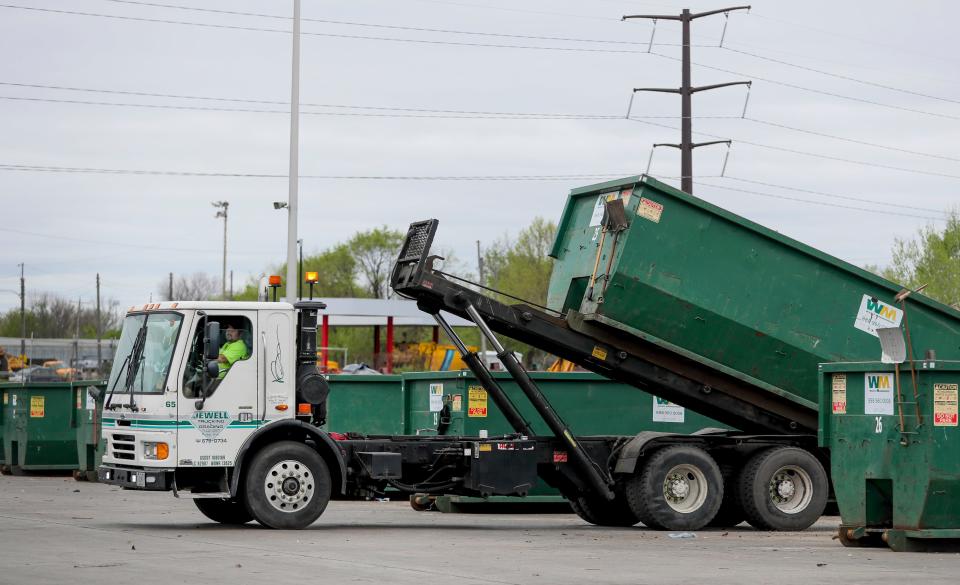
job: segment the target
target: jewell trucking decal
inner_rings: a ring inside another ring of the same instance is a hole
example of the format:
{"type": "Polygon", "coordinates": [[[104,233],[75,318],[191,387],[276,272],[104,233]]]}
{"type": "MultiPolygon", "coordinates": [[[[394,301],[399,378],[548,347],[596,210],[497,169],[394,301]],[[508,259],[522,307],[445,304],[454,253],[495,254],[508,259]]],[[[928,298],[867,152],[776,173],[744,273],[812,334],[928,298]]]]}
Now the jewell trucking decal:
{"type": "Polygon", "coordinates": [[[904,313],[900,309],[882,302],[876,298],[864,293],[861,304],[853,326],[878,338],[877,328],[898,327],[900,324],[904,313]]]}

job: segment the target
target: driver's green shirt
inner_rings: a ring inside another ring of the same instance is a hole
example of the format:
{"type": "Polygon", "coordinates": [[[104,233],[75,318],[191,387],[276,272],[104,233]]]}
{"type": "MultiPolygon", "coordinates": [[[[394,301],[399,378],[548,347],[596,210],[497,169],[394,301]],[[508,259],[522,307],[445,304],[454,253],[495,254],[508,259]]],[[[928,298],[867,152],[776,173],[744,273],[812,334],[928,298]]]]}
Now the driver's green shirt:
{"type": "Polygon", "coordinates": [[[247,354],[247,348],[242,338],[234,341],[229,341],[221,347],[219,353],[226,357],[227,363],[218,363],[219,371],[218,379],[224,378],[227,372],[237,360],[244,358],[247,354]]]}

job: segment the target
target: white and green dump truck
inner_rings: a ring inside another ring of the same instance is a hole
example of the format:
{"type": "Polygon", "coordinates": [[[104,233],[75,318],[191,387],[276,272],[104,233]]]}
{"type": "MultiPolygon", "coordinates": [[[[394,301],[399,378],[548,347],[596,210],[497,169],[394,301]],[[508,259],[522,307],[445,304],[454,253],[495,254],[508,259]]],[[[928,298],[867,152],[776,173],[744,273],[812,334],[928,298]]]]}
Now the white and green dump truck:
{"type": "MultiPolygon", "coordinates": [[[[687,530],[746,521],[760,529],[793,530],[808,528],[822,513],[830,494],[829,453],[817,446],[817,363],[875,358],[879,353],[875,330],[883,320],[898,320],[906,308],[893,302],[898,289],[889,282],[648,178],[633,177],[573,191],[568,199],[553,252],[556,262],[547,307],[503,303],[434,268],[430,248],[439,223],[435,220],[412,223],[391,276],[393,289],[436,319],[514,431],[500,436],[379,436],[325,433],[327,384],[316,368],[316,320],[325,307],[319,302],[163,302],[134,307],[127,314],[105,397],[103,434],[106,444],[99,480],[131,489],[165,491],[193,499],[201,512],[217,522],[241,524],[255,520],[271,528],[302,528],[316,521],[332,498],[370,499],[394,492],[480,496],[525,496],[539,478],[562,492],[580,516],[593,524],[687,530]],[[578,436],[557,414],[511,352],[505,351],[496,335],[504,335],[545,350],[612,379],[627,383],[738,429],[681,434],[646,432],[633,436],[578,436]],[[484,366],[449,327],[445,313],[473,320],[551,432],[537,434],[484,366]],[[243,342],[244,354],[226,370],[217,360],[226,335],[243,342]]],[[[959,321],[957,312],[921,298],[910,305],[914,344],[937,346],[959,321]]]]}

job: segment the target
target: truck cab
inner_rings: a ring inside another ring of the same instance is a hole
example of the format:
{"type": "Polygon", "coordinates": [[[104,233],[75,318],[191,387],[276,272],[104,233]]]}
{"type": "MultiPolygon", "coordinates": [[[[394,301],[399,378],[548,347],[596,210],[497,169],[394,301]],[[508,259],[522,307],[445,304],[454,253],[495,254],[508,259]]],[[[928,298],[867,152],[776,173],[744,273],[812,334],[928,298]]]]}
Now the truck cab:
{"type": "MultiPolygon", "coordinates": [[[[315,451],[328,458],[337,471],[340,467],[332,441],[317,428],[325,416],[326,383],[315,365],[316,312],[324,306],[319,302],[164,302],[132,307],[127,312],[104,399],[102,434],[106,445],[99,480],[129,488],[174,491],[177,496],[196,498],[198,507],[209,516],[235,513],[237,521],[251,517],[235,496],[241,492],[244,466],[261,447],[284,440],[317,444],[315,451]]],[[[327,474],[324,482],[301,481],[291,476],[279,493],[299,508],[323,483],[329,492],[331,479],[328,469],[314,469],[315,474],[327,474]]]]}

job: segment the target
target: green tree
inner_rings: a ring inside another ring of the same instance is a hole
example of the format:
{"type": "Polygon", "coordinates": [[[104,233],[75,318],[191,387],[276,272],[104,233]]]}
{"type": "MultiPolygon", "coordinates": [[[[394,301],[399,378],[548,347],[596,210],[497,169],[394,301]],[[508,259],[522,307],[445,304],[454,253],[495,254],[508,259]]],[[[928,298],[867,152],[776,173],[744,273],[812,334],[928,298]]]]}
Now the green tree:
{"type": "MultiPolygon", "coordinates": [[[[78,308],[76,302],[48,293],[41,293],[31,299],[24,316],[26,324],[26,335],[38,338],[73,338],[77,330],[78,308]]],[[[105,300],[101,306],[100,325],[104,338],[117,337],[123,316],[117,300],[105,300]]],[[[79,315],[79,333],[81,338],[96,338],[97,324],[95,306],[88,302],[81,305],[79,315]]],[[[0,337],[21,337],[21,316],[19,308],[14,308],[0,315],[0,337]]]]}
{"type": "MultiPolygon", "coordinates": [[[[316,255],[304,257],[304,272],[313,271],[318,273],[318,283],[314,285],[314,295],[318,297],[361,297],[366,296],[357,281],[357,263],[347,245],[339,244],[316,255]]],[[[249,281],[242,291],[234,297],[238,300],[256,300],[258,295],[257,289],[259,281],[259,276],[249,281]]],[[[270,270],[272,274],[286,274],[286,262],[270,270]]],[[[278,298],[285,295],[286,283],[278,289],[278,298]]],[[[308,294],[308,286],[304,284],[304,296],[308,294]]]]}
{"type": "MultiPolygon", "coordinates": [[[[499,240],[484,252],[485,278],[482,284],[537,305],[545,305],[549,283],[554,261],[548,255],[556,234],[557,225],[537,216],[528,227],[519,232],[515,241],[511,241],[508,236],[499,240]]],[[[547,353],[524,344],[508,340],[508,349],[523,353],[525,366],[545,367],[549,358],[547,353]]],[[[501,300],[508,303],[516,303],[517,301],[504,296],[501,300]]]]}
{"type": "Polygon", "coordinates": [[[922,293],[943,303],[960,308],[960,211],[954,209],[948,213],[946,225],[941,231],[930,225],[921,228],[913,239],[895,239],[892,264],[881,272],[883,276],[904,286],[915,289],[920,286],[927,285],[922,293]]]}
{"type": "Polygon", "coordinates": [[[392,267],[404,238],[404,233],[398,230],[391,230],[385,226],[364,232],[357,233],[347,244],[357,262],[360,278],[366,291],[374,298],[382,299],[392,297],[393,293],[389,286],[389,278],[392,267]]]}

